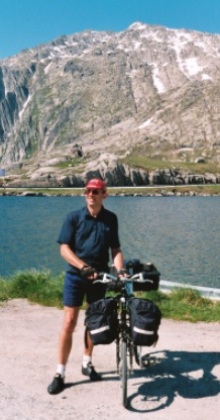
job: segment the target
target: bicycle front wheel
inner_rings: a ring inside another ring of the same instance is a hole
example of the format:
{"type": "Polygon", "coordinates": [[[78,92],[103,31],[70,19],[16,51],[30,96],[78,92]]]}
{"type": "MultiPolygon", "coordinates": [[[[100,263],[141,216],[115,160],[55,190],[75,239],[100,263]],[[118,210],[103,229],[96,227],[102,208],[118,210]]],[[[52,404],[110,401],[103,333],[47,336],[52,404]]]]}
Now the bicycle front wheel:
{"type": "Polygon", "coordinates": [[[122,340],[121,345],[121,373],[122,391],[122,403],[124,407],[127,407],[127,381],[128,377],[127,368],[127,341],[122,340]]]}

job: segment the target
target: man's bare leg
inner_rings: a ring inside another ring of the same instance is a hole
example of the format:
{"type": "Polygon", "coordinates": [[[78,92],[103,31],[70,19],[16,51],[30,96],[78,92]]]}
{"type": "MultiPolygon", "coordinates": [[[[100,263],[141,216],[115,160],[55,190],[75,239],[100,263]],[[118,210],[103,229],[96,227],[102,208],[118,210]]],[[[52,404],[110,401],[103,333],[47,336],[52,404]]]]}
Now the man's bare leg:
{"type": "Polygon", "coordinates": [[[80,307],[64,307],[64,316],[63,323],[59,339],[59,340],[58,363],[62,365],[66,366],[72,346],[72,339],[73,333],[77,323],[80,307]]]}

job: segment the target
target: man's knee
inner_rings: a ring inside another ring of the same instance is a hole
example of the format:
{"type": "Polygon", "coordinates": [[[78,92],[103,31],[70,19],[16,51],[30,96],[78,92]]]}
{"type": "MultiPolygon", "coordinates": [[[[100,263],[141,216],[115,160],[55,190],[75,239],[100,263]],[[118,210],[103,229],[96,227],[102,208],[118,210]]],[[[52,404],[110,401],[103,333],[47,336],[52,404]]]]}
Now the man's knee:
{"type": "Polygon", "coordinates": [[[73,308],[69,308],[65,310],[65,314],[64,319],[63,328],[66,332],[70,334],[73,333],[77,323],[78,315],[78,309],[73,308]]]}

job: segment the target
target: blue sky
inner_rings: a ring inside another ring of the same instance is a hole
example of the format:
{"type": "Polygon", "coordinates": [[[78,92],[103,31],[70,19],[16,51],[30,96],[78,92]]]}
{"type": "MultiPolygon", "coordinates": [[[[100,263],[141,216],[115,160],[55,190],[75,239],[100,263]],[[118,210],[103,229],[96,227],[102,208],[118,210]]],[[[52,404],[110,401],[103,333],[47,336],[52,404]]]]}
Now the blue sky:
{"type": "Polygon", "coordinates": [[[160,25],[172,28],[182,28],[220,34],[220,0],[0,0],[0,59],[6,57],[19,53],[22,49],[34,47],[42,43],[47,43],[60,36],[82,31],[87,29],[98,30],[123,31],[131,24],[137,21],[155,25],[160,25]]]}

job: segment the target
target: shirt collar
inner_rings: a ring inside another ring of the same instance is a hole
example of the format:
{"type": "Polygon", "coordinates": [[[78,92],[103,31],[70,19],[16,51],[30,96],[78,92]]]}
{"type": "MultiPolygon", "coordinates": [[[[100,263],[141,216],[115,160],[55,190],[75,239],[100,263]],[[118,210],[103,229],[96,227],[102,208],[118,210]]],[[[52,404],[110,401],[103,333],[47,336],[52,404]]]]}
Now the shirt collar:
{"type": "Polygon", "coordinates": [[[101,209],[97,216],[95,217],[92,216],[89,212],[87,207],[85,205],[84,210],[84,214],[86,219],[100,219],[102,217],[104,210],[104,206],[102,205],[101,209]]]}

